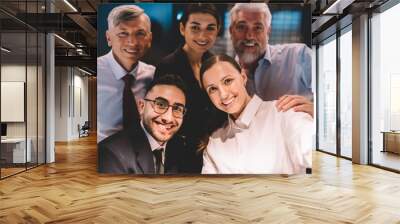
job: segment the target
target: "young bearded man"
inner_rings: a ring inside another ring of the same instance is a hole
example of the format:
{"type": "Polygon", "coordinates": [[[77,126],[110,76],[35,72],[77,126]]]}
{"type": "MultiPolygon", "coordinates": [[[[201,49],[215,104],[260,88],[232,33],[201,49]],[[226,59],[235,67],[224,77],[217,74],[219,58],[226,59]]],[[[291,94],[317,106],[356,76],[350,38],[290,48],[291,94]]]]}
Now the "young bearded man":
{"type": "Polygon", "coordinates": [[[180,166],[184,160],[184,153],[182,152],[183,142],[179,137],[172,138],[182,125],[185,109],[186,99],[185,95],[186,91],[182,80],[177,75],[167,75],[153,81],[148,88],[145,97],[139,101],[140,124],[134,128],[127,129],[118,132],[99,143],[98,148],[98,172],[103,173],[147,174],[178,173],[180,166]]]}

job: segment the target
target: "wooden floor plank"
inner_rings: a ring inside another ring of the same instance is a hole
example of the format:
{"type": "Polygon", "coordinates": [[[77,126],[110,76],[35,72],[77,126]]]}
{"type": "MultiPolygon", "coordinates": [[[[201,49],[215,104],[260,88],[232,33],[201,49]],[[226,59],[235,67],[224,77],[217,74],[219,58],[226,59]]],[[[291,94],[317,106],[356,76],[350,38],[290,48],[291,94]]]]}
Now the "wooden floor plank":
{"type": "Polygon", "coordinates": [[[100,175],[96,172],[96,138],[92,136],[75,142],[56,144],[56,163],[42,166],[0,181],[0,223],[212,223],[400,223],[400,175],[369,166],[356,165],[347,160],[341,159],[316,151],[313,156],[313,174],[301,176],[257,175],[194,176],[192,175],[157,177],[146,176],[100,175]]]}

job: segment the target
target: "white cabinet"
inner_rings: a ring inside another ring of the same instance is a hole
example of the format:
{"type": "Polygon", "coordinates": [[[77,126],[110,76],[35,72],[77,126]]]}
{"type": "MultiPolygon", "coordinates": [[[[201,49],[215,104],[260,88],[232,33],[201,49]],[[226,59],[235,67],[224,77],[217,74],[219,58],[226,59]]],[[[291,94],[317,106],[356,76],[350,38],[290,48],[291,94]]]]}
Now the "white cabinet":
{"type": "MultiPolygon", "coordinates": [[[[6,139],[2,139],[1,142],[2,152],[11,151],[9,152],[13,152],[9,154],[10,158],[12,153],[12,163],[20,163],[31,162],[31,156],[32,158],[31,150],[32,142],[30,138],[29,137],[25,143],[25,138],[8,138],[6,139]],[[27,143],[26,152],[25,149],[25,144],[27,143]],[[24,160],[27,159],[27,161],[24,160]]],[[[11,160],[11,158],[7,159],[6,157],[6,160],[11,160]]]]}

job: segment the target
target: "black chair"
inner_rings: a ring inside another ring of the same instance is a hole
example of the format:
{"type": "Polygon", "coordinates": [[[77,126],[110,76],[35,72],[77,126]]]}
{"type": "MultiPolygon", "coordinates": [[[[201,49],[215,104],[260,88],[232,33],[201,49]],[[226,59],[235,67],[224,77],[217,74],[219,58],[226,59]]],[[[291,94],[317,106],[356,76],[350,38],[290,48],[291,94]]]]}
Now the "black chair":
{"type": "Polygon", "coordinates": [[[89,121],[85,121],[84,125],[83,125],[80,127],[79,123],[78,126],[79,138],[82,137],[87,137],[89,134],[90,124],[89,126],[89,121]]]}

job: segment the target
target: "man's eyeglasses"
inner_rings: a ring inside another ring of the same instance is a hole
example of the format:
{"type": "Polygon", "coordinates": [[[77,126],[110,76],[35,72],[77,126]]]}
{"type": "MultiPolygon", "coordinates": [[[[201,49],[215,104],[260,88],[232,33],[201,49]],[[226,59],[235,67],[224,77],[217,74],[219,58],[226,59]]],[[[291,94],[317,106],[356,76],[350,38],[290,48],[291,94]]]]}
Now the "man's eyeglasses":
{"type": "Polygon", "coordinates": [[[146,101],[151,102],[151,104],[155,112],[159,114],[164,114],[169,108],[170,106],[172,109],[172,113],[174,117],[178,118],[182,118],[186,112],[186,110],[185,106],[181,104],[177,104],[169,105],[169,101],[161,97],[157,97],[157,98],[153,100],[147,99],[143,99],[146,101]]]}

